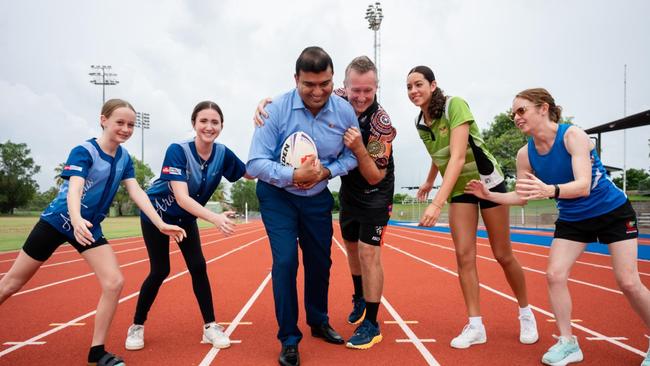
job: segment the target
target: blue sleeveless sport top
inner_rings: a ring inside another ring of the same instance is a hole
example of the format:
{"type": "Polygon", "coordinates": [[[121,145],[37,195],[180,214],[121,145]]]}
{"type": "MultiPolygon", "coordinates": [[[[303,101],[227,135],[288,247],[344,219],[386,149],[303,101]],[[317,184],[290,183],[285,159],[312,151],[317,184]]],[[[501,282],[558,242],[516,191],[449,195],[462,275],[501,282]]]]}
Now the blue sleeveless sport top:
{"type": "MultiPolygon", "coordinates": [[[[579,221],[605,214],[617,208],[626,202],[627,198],[623,191],[616,187],[608,176],[595,150],[591,149],[592,172],[590,192],[589,196],[570,199],[556,199],[559,215],[559,219],[565,221],[579,221]]],[[[572,125],[566,124],[559,124],[557,134],[551,150],[546,154],[542,155],[537,152],[532,138],[528,138],[528,155],[530,163],[535,175],[546,184],[564,184],[574,180],[571,157],[564,144],[564,136],[567,130],[572,125]]]]}

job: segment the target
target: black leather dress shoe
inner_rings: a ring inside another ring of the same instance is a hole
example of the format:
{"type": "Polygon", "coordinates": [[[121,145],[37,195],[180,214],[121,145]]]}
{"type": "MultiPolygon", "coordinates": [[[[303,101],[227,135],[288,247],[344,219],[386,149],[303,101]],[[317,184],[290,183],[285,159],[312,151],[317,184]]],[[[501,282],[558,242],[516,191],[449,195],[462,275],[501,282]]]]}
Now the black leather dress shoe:
{"type": "Polygon", "coordinates": [[[282,348],[279,359],[279,364],[283,366],[296,366],[300,365],[299,354],[297,345],[285,345],[287,346],[282,346],[282,348]]]}
{"type": "Polygon", "coordinates": [[[344,344],[344,340],[327,322],[317,326],[311,326],[311,333],[313,337],[323,338],[327,342],[335,344],[344,344]]]}

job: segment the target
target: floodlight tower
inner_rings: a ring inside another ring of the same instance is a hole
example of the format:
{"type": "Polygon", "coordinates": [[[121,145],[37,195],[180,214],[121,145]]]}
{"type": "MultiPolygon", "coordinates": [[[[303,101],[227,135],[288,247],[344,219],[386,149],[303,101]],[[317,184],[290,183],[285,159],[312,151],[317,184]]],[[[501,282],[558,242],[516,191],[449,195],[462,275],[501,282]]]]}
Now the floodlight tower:
{"type": "Polygon", "coordinates": [[[137,128],[141,128],[141,161],[144,165],[144,130],[150,128],[150,117],[149,113],[137,112],[136,115],[136,120],[135,127],[137,128]]]}
{"type": "Polygon", "coordinates": [[[116,73],[111,72],[112,66],[108,65],[91,65],[92,72],[88,74],[94,78],[89,81],[93,84],[102,86],[102,106],[105,102],[105,85],[115,85],[120,82],[116,79],[117,75],[116,73]]]}
{"type": "MultiPolygon", "coordinates": [[[[374,33],[374,62],[376,66],[377,70],[377,76],[378,82],[380,79],[379,75],[380,65],[379,57],[380,45],[380,37],[379,32],[381,23],[383,19],[383,14],[380,2],[378,1],[373,4],[370,4],[367,9],[365,19],[369,22],[369,27],[374,33]]],[[[377,98],[379,99],[380,92],[381,88],[378,88],[377,93],[377,98]]]]}

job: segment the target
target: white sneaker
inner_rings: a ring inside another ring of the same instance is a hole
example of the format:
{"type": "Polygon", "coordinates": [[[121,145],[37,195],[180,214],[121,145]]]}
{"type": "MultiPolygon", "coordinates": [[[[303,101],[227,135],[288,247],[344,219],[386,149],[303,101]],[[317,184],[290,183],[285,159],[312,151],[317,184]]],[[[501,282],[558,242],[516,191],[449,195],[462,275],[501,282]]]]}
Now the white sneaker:
{"type": "Polygon", "coordinates": [[[469,347],[475,344],[481,344],[486,343],[487,339],[485,328],[483,325],[478,326],[474,326],[470,324],[466,324],[460,335],[454,338],[451,342],[451,347],[460,349],[464,349],[469,347]]]}
{"type": "Polygon", "coordinates": [[[214,348],[219,348],[221,349],[230,347],[231,343],[229,338],[224,332],[224,328],[214,322],[213,322],[204,327],[202,340],[201,343],[208,343],[212,344],[214,348]]]}
{"type": "Polygon", "coordinates": [[[534,315],[532,314],[521,315],[519,316],[520,324],[520,342],[524,344],[533,344],[537,342],[539,338],[536,322],[534,315]]]}
{"type": "Polygon", "coordinates": [[[134,324],[129,327],[125,344],[125,348],[128,350],[139,350],[144,348],[144,325],[139,325],[134,324]]]}

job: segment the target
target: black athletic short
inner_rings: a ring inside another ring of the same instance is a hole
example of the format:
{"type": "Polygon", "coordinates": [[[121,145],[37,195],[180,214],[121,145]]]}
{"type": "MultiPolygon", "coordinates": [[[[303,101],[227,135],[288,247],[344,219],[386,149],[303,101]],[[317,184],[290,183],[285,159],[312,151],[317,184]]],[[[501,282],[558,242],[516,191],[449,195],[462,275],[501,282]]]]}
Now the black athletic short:
{"type": "Polygon", "coordinates": [[[564,221],[558,219],[555,224],[556,225],[554,237],[583,243],[598,242],[604,244],[608,244],[630,239],[638,238],[638,226],[635,212],[628,199],[624,204],[613,210],[605,214],[596,217],[574,222],[564,221]]]}
{"type": "Polygon", "coordinates": [[[343,239],[353,242],[360,241],[369,245],[380,246],[382,242],[385,228],[390,217],[389,211],[379,216],[368,217],[368,215],[353,214],[345,210],[341,210],[339,220],[343,239]]]}
{"type": "MultiPolygon", "coordinates": [[[[456,196],[451,199],[451,203],[469,203],[479,205],[480,209],[486,209],[494,207],[499,206],[499,204],[492,201],[481,199],[471,194],[461,194],[463,195],[456,196]]],[[[507,191],[505,181],[490,189],[491,192],[506,193],[507,191]]]]}
{"type": "Polygon", "coordinates": [[[65,242],[68,242],[80,253],[92,248],[107,244],[109,243],[103,236],[90,245],[86,246],[82,245],[75,240],[70,239],[58,231],[51,225],[41,218],[34,227],[26,240],[22,249],[32,258],[42,262],[46,261],[59,246],[65,242]]]}

